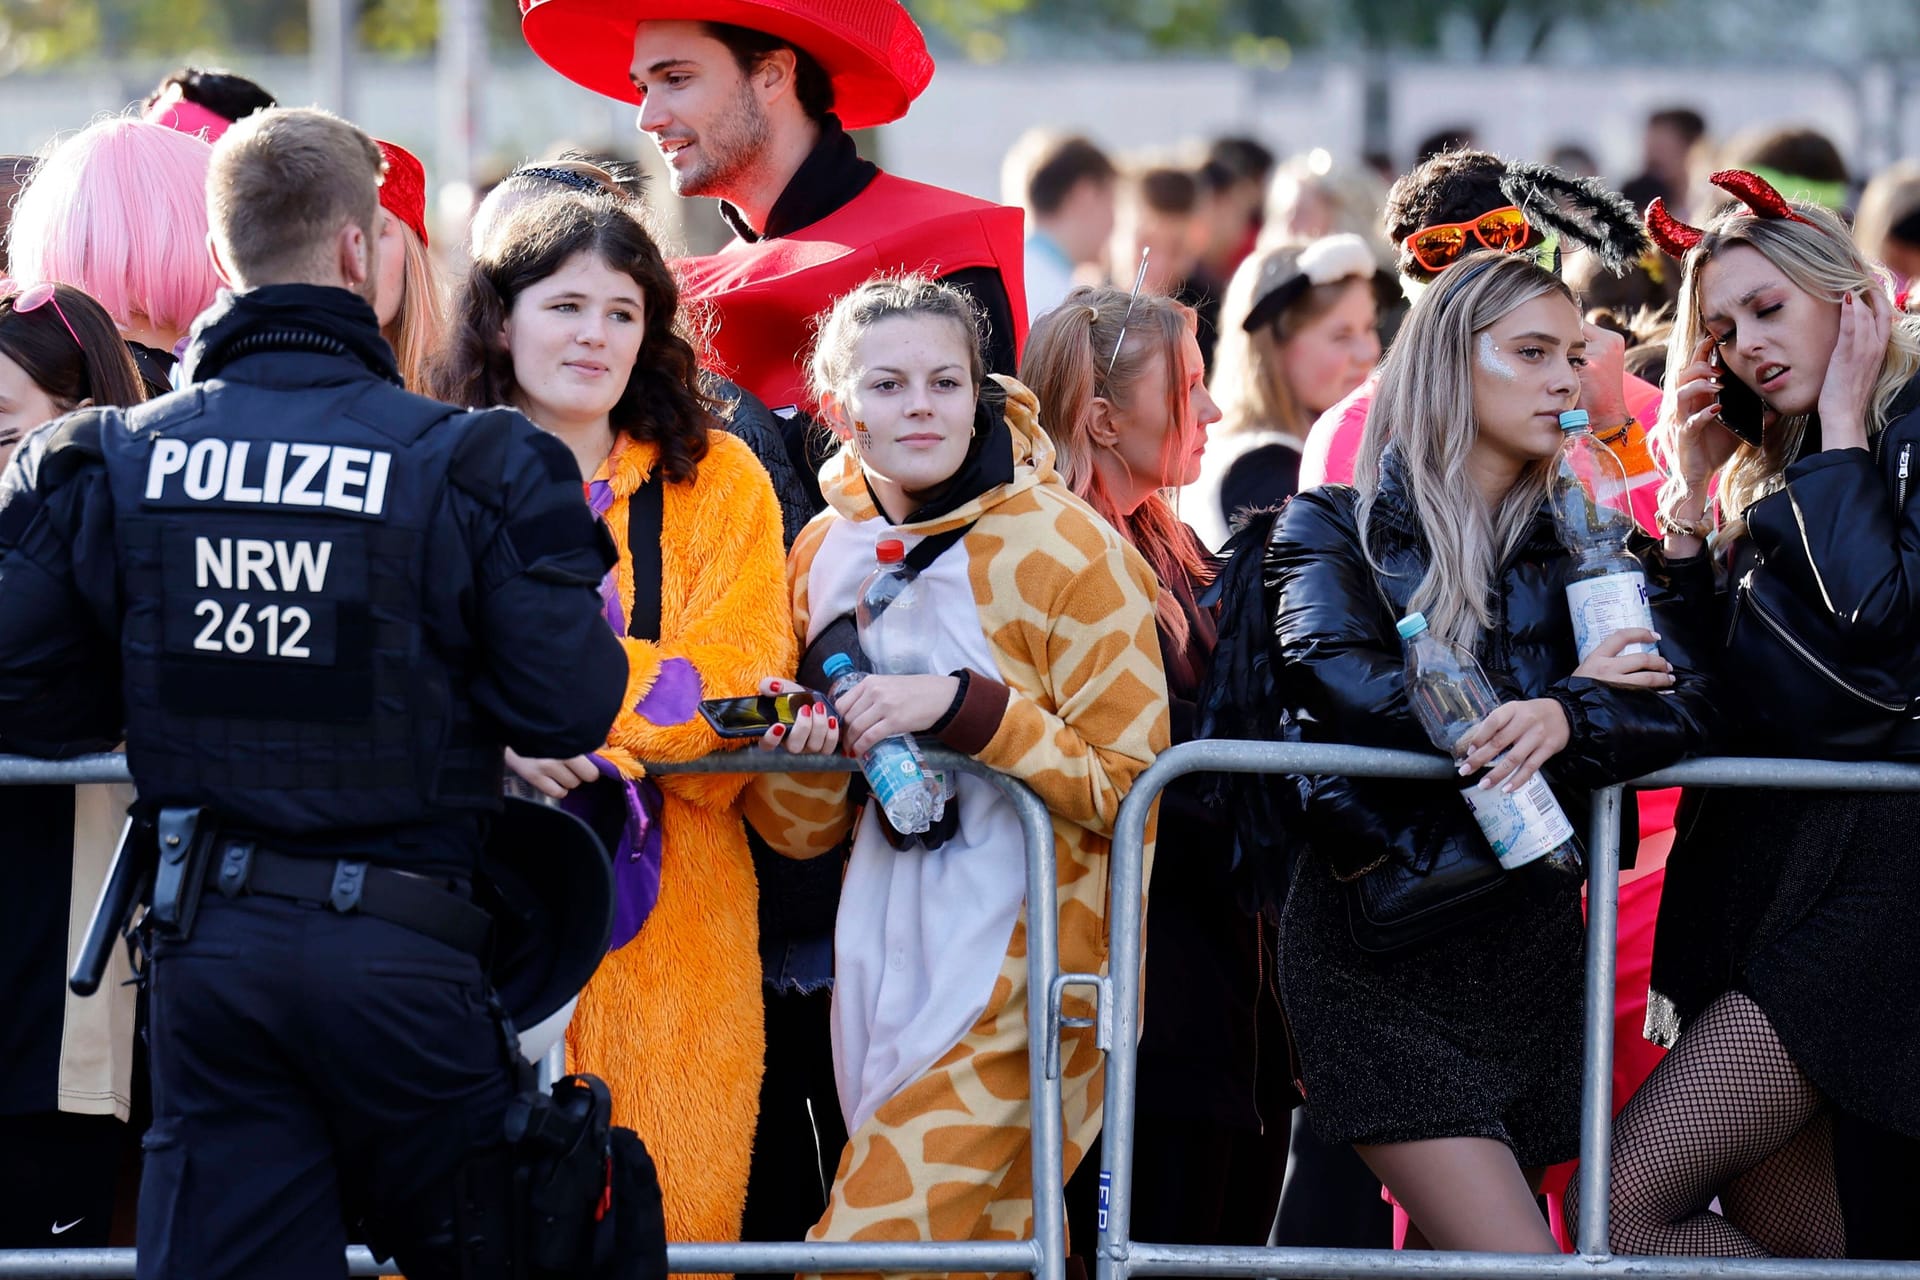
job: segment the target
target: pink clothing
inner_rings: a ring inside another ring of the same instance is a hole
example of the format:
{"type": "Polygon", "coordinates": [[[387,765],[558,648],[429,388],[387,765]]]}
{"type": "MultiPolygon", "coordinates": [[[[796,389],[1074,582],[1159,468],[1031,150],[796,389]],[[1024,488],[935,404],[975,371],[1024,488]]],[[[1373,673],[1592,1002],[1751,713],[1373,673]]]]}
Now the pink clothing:
{"type": "Polygon", "coordinates": [[[1320,416],[1310,430],[1304,444],[1298,487],[1301,492],[1326,484],[1352,482],[1369,406],[1380,376],[1376,371],[1344,398],[1320,416]]]}

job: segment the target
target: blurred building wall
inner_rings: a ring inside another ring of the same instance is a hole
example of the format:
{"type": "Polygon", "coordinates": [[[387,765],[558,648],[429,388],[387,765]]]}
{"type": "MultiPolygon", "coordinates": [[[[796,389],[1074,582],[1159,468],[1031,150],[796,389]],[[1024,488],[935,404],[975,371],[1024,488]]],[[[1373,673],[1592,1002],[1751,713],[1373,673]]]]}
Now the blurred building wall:
{"type": "MultiPolygon", "coordinates": [[[[1041,124],[1082,131],[1114,151],[1165,150],[1222,132],[1251,133],[1284,154],[1316,147],[1353,157],[1384,142],[1396,165],[1406,165],[1419,138],[1443,125],[1467,125],[1488,148],[1540,158],[1558,144],[1581,144],[1617,179],[1637,172],[1643,117],[1654,108],[1687,103],[1703,111],[1717,136],[1756,124],[1799,122],[1828,131],[1858,173],[1866,173],[1898,155],[1920,156],[1920,61],[1861,68],[1566,66],[1384,61],[1377,64],[1299,62],[1284,70],[1211,62],[945,64],[909,117],[867,140],[868,148],[896,173],[997,198],[1001,156],[1023,129],[1041,124]],[[1366,110],[1370,82],[1384,87],[1385,110],[1368,133],[1366,110]]],[[[484,155],[500,166],[564,141],[654,158],[634,128],[634,108],[592,95],[528,59],[493,64],[482,89],[484,155]]],[[[31,152],[52,136],[141,98],[165,68],[159,65],[9,76],[0,81],[0,152],[31,152]]],[[[363,58],[355,65],[354,102],[363,125],[422,154],[435,178],[436,94],[434,65],[363,58]]],[[[291,104],[311,100],[310,69],[305,59],[246,58],[234,64],[291,104]]],[[[697,246],[711,236],[711,223],[696,218],[688,232],[697,246]]]]}

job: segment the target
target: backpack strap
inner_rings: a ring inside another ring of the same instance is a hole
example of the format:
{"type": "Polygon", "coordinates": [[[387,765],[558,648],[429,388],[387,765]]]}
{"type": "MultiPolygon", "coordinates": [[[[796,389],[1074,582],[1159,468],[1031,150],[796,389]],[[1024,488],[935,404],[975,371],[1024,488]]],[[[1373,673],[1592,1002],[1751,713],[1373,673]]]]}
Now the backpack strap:
{"type": "Polygon", "coordinates": [[[960,542],[978,524],[977,520],[958,528],[929,536],[920,541],[904,556],[903,563],[917,575],[924,572],[946,551],[960,542]]]}
{"type": "Polygon", "coordinates": [[[634,589],[628,636],[657,643],[661,637],[663,572],[661,544],[663,531],[664,485],[657,465],[646,480],[628,499],[628,546],[632,565],[634,589]]]}

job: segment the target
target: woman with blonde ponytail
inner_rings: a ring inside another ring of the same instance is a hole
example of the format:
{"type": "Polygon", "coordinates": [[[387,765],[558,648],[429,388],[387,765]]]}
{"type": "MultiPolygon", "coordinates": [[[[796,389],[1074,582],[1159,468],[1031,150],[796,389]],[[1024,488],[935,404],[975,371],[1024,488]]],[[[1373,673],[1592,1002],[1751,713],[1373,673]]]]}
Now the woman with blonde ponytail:
{"type": "MultiPolygon", "coordinates": [[[[1910,945],[1920,889],[1914,846],[1920,794],[1766,790],[1688,792],[1678,822],[1655,942],[1647,1037],[1672,1049],[1615,1120],[1610,1233],[1620,1253],[1893,1258],[1920,1255],[1907,1203],[1887,1214],[1854,1199],[1883,1176],[1847,1177],[1851,1162],[1906,1143],[1882,1168],[1909,1179],[1920,1129],[1919,954],[1910,945]]],[[[1665,422],[1673,468],[1660,498],[1667,556],[1724,560],[1729,594],[1715,624],[1729,753],[1918,761],[1920,754],[1920,320],[1894,312],[1886,281],[1831,212],[1783,199],[1756,175],[1726,170],[1712,180],[1742,201],[1697,230],[1650,209],[1650,230],[1685,265],[1669,357],[1665,422]]]]}
{"type": "MultiPolygon", "coordinates": [[[[1297,495],[1280,514],[1267,550],[1266,581],[1277,686],[1303,740],[1432,751],[1406,686],[1397,619],[1423,611],[1431,631],[1474,654],[1502,702],[1461,738],[1459,769],[1469,794],[1491,802],[1543,772],[1578,833],[1586,830],[1588,791],[1670,763],[1703,740],[1710,695],[1693,655],[1707,644],[1656,545],[1636,535],[1647,569],[1654,631],[1620,630],[1581,661],[1565,595],[1572,559],[1559,542],[1545,501],[1561,436],[1557,420],[1577,399],[1586,346],[1581,317],[1563,283],[1523,257],[1490,252],[1460,259],[1416,302],[1383,367],[1353,486],[1326,486],[1297,495]],[[1623,654],[1634,642],[1658,644],[1658,652],[1623,654]]],[[[1308,1117],[1322,1140],[1352,1144],[1409,1215],[1414,1247],[1511,1252],[1558,1251],[1534,1199],[1546,1168],[1577,1153],[1584,952],[1580,879],[1541,859],[1505,873],[1489,908],[1415,944],[1360,940],[1350,916],[1350,884],[1372,875],[1413,878],[1491,854],[1457,783],[1389,783],[1325,776],[1301,779],[1304,843],[1283,912],[1278,980],[1300,1060],[1308,1117]]]]}
{"type": "MultiPolygon", "coordinates": [[[[1204,1244],[1264,1244],[1275,1216],[1287,1153],[1286,1111],[1292,1104],[1279,1005],[1270,983],[1273,924],[1239,909],[1228,876],[1232,834],[1192,782],[1176,783],[1161,802],[1162,857],[1156,859],[1150,884],[1144,1037],[1140,1046],[1135,1171],[1135,1231],[1139,1238],[1204,1244]]],[[[1196,478],[1209,427],[1221,416],[1205,386],[1192,309],[1164,297],[1082,287],[1033,325],[1020,374],[1040,401],[1041,421],[1056,438],[1067,483],[1142,553],[1159,578],[1157,628],[1169,686],[1173,743],[1193,738],[1198,690],[1214,655],[1215,618],[1196,601],[1212,577],[1210,559],[1168,502],[1167,492],[1196,478]]],[[[1102,1163],[1090,1159],[1068,1193],[1071,1235],[1077,1242],[1097,1240],[1094,1172],[1102,1163]]]]}

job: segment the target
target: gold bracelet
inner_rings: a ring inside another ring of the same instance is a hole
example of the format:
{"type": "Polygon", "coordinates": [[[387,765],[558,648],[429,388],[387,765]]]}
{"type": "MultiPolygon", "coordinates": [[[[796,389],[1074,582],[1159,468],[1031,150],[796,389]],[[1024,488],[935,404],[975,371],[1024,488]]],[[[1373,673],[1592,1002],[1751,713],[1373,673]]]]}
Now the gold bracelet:
{"type": "Polygon", "coordinates": [[[1683,520],[1663,510],[1656,513],[1656,525],[1665,534],[1704,539],[1713,531],[1713,525],[1704,511],[1698,520],[1683,520]]]}

